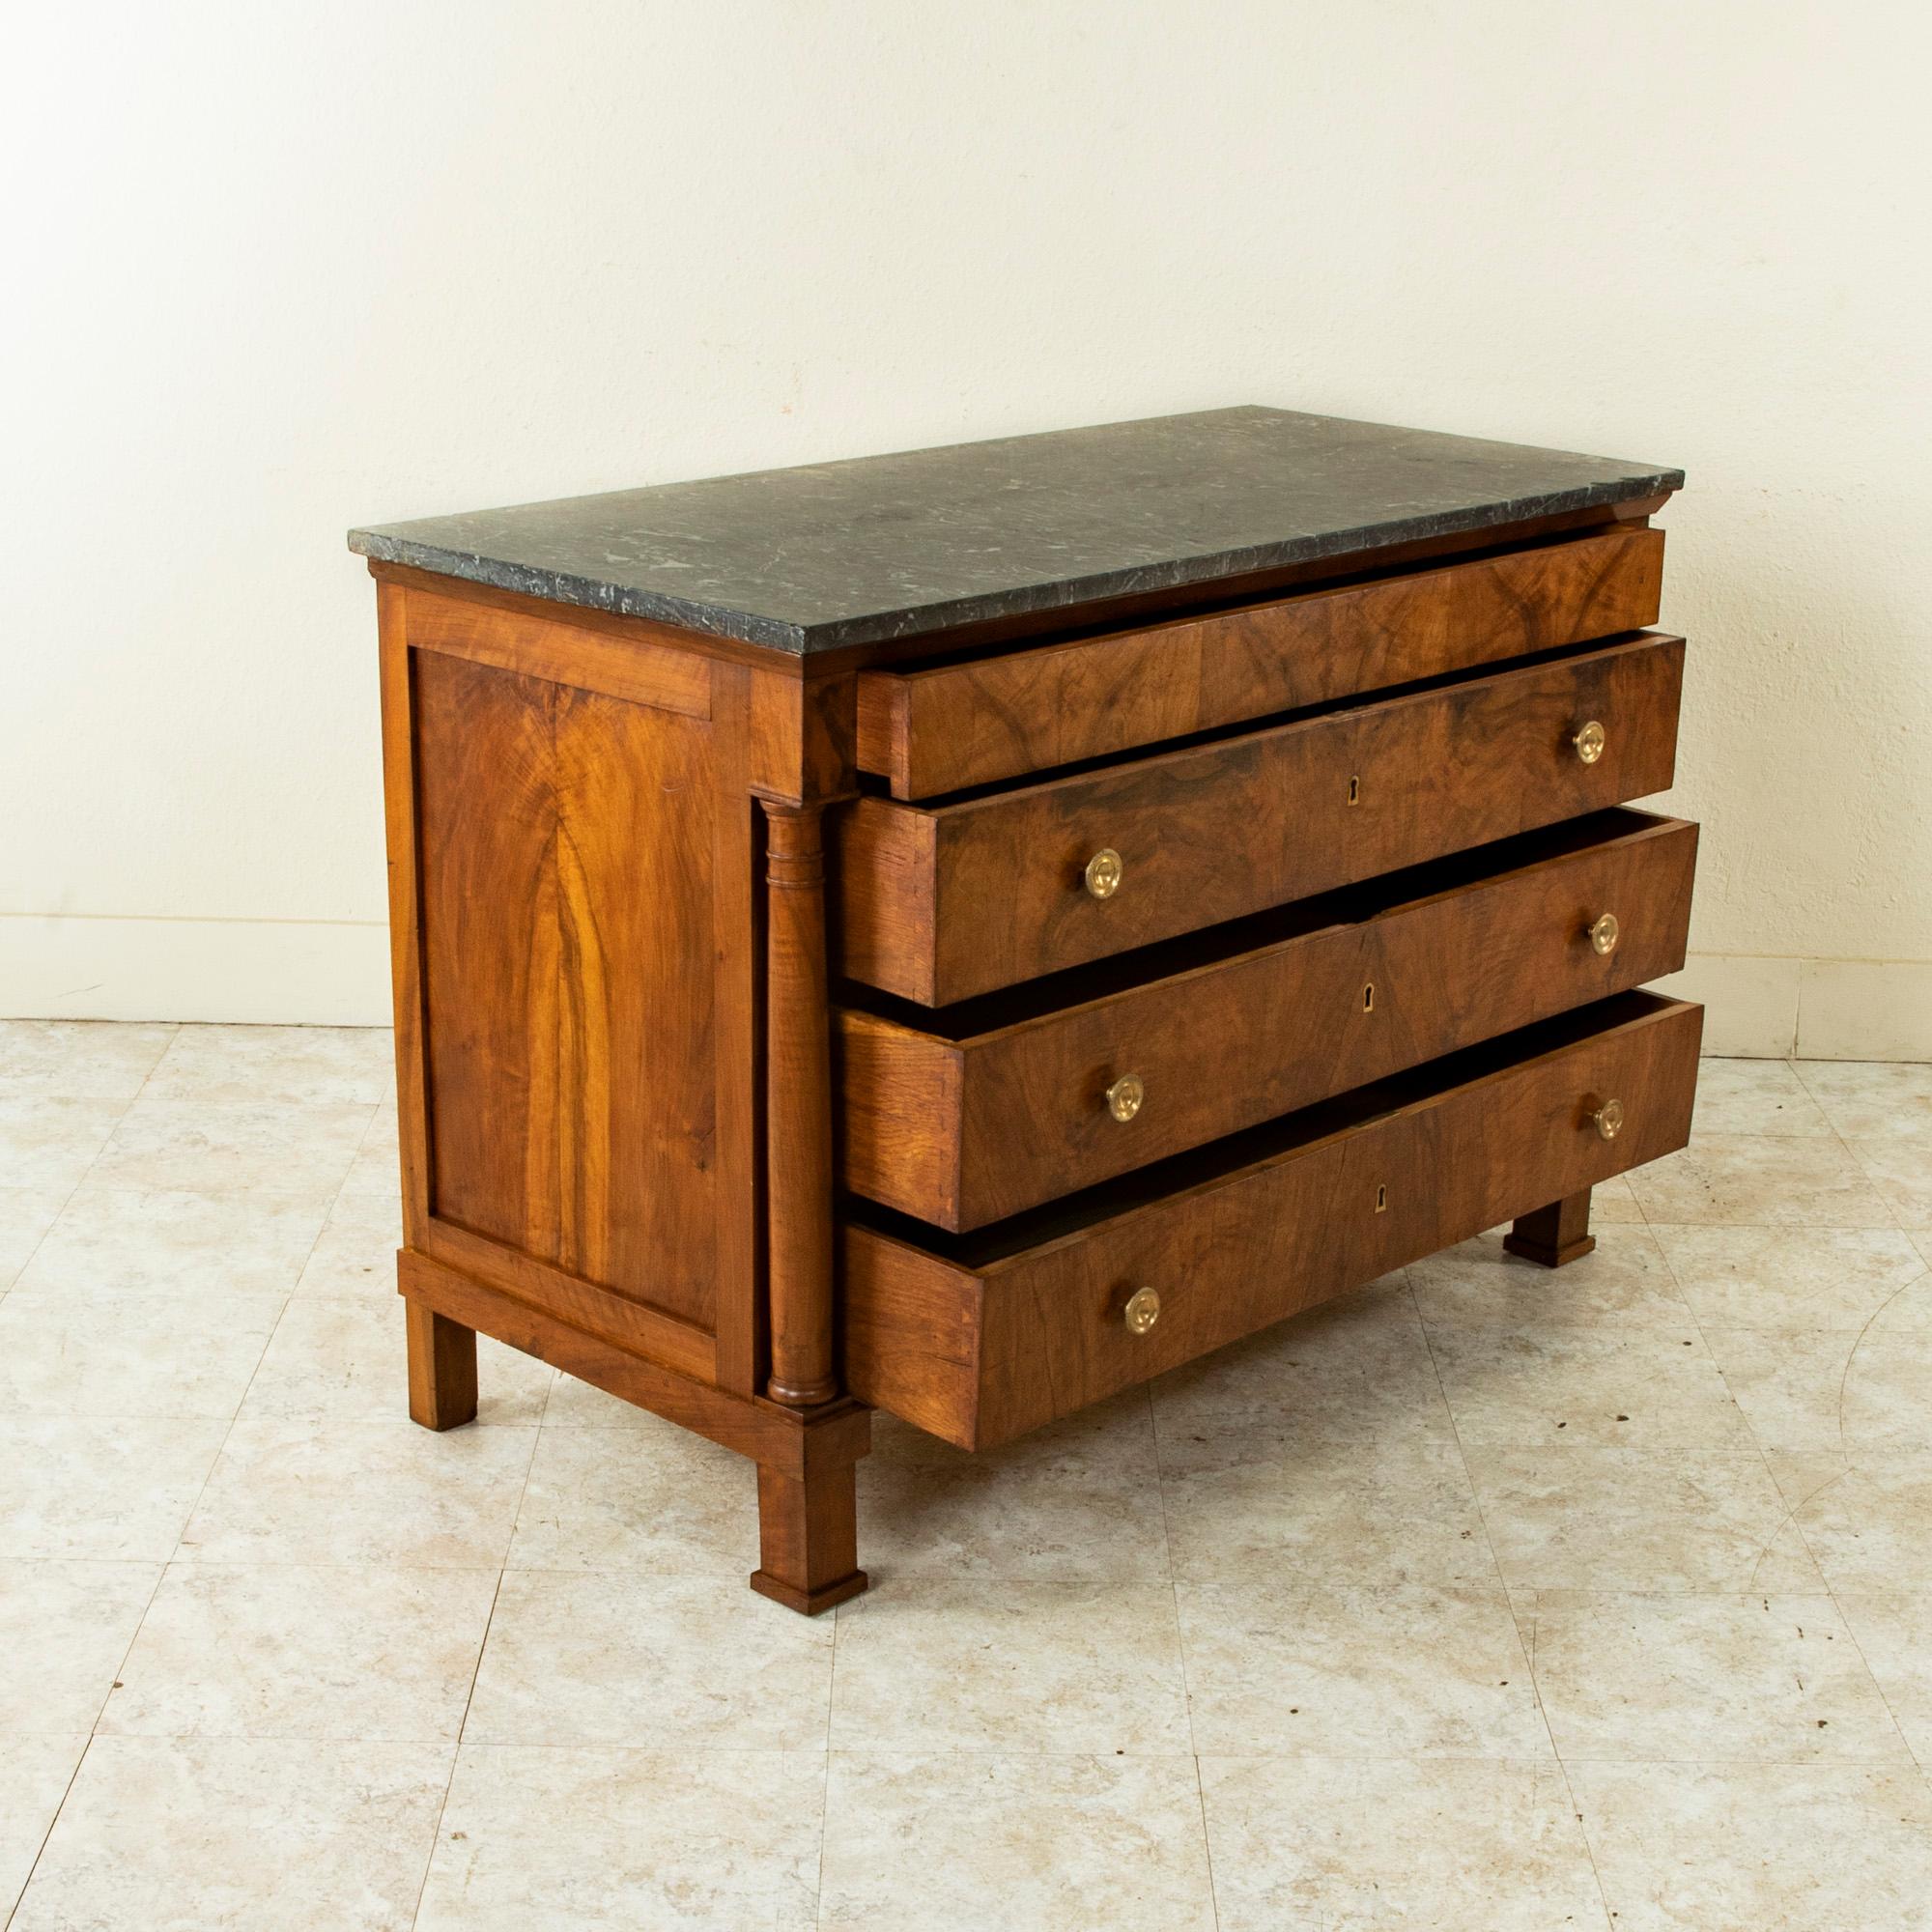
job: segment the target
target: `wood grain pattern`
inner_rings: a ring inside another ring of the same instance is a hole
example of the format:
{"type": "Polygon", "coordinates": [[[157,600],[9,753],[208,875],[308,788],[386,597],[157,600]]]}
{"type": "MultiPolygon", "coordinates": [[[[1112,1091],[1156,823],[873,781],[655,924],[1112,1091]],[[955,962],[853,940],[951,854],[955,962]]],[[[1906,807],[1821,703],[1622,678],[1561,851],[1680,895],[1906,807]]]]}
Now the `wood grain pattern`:
{"type": "Polygon", "coordinates": [[[868,1578],[856,1563],[856,1465],[848,1463],[797,1479],[761,1463],[758,1472],[760,1567],[749,1577],[752,1589],[800,1613],[813,1616],[867,1590],[868,1578]]]}
{"type": "Polygon", "coordinates": [[[415,709],[412,657],[408,642],[406,595],[398,585],[378,583],[379,652],[387,884],[403,1218],[406,1239],[417,1236],[430,1215],[428,1080],[422,1004],[419,855],[416,834],[415,709]]]}
{"type": "Polygon", "coordinates": [[[762,1398],[706,1385],[582,1331],[549,1312],[516,1301],[483,1281],[408,1249],[398,1256],[400,1289],[407,1300],[544,1361],[579,1378],[799,1481],[863,1457],[869,1449],[869,1411],[854,1402],[841,1402],[805,1416],[762,1398]]]}
{"type": "Polygon", "coordinates": [[[822,803],[849,795],[854,788],[855,680],[851,677],[809,678],[781,668],[761,668],[750,674],[750,733],[748,763],[750,788],[762,799],[798,806],[822,803]]]}
{"type": "Polygon", "coordinates": [[[716,803],[708,728],[702,722],[449,656],[416,657],[416,749],[433,1206],[438,1217],[707,1331],[715,1327],[719,1205],[716,1196],[716,957],[711,897],[716,803]]]}
{"type": "Polygon", "coordinates": [[[1006,649],[1029,640],[1063,641],[1070,628],[1098,632],[1162,622],[1176,616],[1256,602],[1373,573],[1382,575],[1420,565],[1474,558],[1506,548],[1520,548],[1584,532],[1640,528],[1668,502],[1671,494],[1533,518],[1512,526],[1462,531],[1382,548],[1351,556],[1332,556],[1184,587],[1164,586],[1072,607],[1053,606],[944,631],[812,654],[812,669],[821,675],[889,664],[898,668],[1006,649]]]}
{"type": "Polygon", "coordinates": [[[438,1433],[473,1421],[478,1404],[475,1331],[412,1299],[405,1299],[409,1411],[413,1421],[438,1433]]]}
{"type": "Polygon", "coordinates": [[[1009,1024],[930,1031],[845,1006],[835,1013],[842,1183],[856,1192],[956,1233],[990,1221],[1539,1019],[1678,971],[1684,961],[1697,838],[1694,825],[1619,810],[1496,848],[1427,867],[1281,918],[1288,936],[1009,1024]],[[1133,1072],[1147,1094],[1132,1122],[1116,1122],[1104,1102],[1109,1084],[1133,1072]],[[1618,913],[1622,932],[1611,956],[1594,952],[1586,928],[1605,910],[1618,913]]]}
{"type": "MultiPolygon", "coordinates": [[[[1289,1129],[1258,1129],[1256,1159],[1177,1186],[1150,1201],[1117,1183],[1094,1196],[940,1249],[848,1219],[843,1231],[846,1383],[853,1393],[965,1448],[989,1447],[1545,1203],[1571,1195],[1684,1145],[1689,1136],[1702,1009],[1632,992],[1299,1117],[1289,1129]],[[1163,1300],[1157,1325],[1137,1338],[1121,1319],[1128,1294],[1151,1285],[1163,1300]],[[1587,1112],[1607,1095],[1622,1099],[1628,1123],[1614,1142],[1599,1138],[1587,1112]]],[[[1141,1190],[1164,1184],[1156,1169],[1141,1190]]]]}
{"type": "Polygon", "coordinates": [[[711,669],[704,658],[646,639],[612,636],[551,614],[538,616],[416,589],[409,595],[409,631],[412,649],[433,651],[641,705],[702,719],[710,716],[711,669]]]}
{"type": "Polygon", "coordinates": [[[749,794],[751,673],[737,666],[713,665],[712,754],[715,807],[710,890],[714,950],[713,1088],[715,1098],[714,1174],[717,1219],[714,1376],[722,1385],[749,1394],[760,1386],[766,1336],[759,1212],[762,1118],[757,1091],[763,935],[759,925],[754,821],[759,814],[749,794]]]}
{"type": "Polygon", "coordinates": [[[1284,599],[924,669],[866,671],[858,679],[858,759],[862,769],[887,776],[895,798],[923,798],[1115,753],[1205,729],[1651,625],[1659,613],[1663,533],[1631,527],[1445,566],[1305,592],[1284,599]]]}
{"type": "Polygon", "coordinates": [[[708,1381],[716,1378],[718,1348],[712,1331],[630,1296],[591,1282],[453,1222],[432,1217],[412,1246],[431,1260],[485,1280],[503,1293],[554,1314],[590,1334],[683,1374],[708,1381]]]}
{"type": "Polygon", "coordinates": [[[1595,1249],[1596,1240],[1588,1232],[1591,1191],[1586,1188],[1517,1218],[1502,1243],[1508,1252],[1547,1267],[1559,1267],[1580,1258],[1595,1249]]]}
{"type": "Polygon", "coordinates": [[[806,1407],[834,1399],[833,1328],[832,1124],[821,812],[767,804],[767,1201],[771,1373],[768,1390],[774,1400],[806,1407]]]}
{"type": "MultiPolygon", "coordinates": [[[[772,650],[738,639],[700,633],[644,618],[527,595],[421,568],[371,559],[367,566],[376,582],[409,592],[447,597],[469,606],[589,633],[627,644],[641,643],[684,654],[710,663],[727,663],[751,668],[772,665],[772,650]]],[[[835,667],[816,658],[813,668],[829,672],[835,667]]]]}
{"type": "Polygon", "coordinates": [[[474,1417],[477,1333],[494,1336],[752,1459],[758,1472],[761,1594],[810,1614],[859,1592],[854,1463],[870,1442],[865,1398],[965,1446],[995,1443],[1514,1214],[1513,1249],[1556,1264],[1584,1250],[1590,1187],[1683,1142],[1694,1081],[1698,1010],[1619,989],[1680,963],[1696,830],[1606,809],[1670,782],[1682,643],[1663,638],[1580,642],[1653,621],[1662,543],[1641,505],[870,646],[797,665],[735,642],[377,565],[406,1247],[399,1257],[412,1416],[440,1430],[474,1417]],[[839,1016],[839,1134],[834,1134],[829,979],[832,966],[927,1009],[854,993],[839,1016]],[[1123,854],[1123,888],[1104,903],[1082,890],[1081,867],[1102,844],[1123,854]],[[1135,1122],[1109,1121],[1100,1096],[1122,1070],[1148,1088],[1135,1122]],[[1161,1321],[1135,1339],[1121,1313],[1138,1285],[1163,1294],[1161,1321]],[[1587,716],[1609,729],[1602,763],[1580,765],[1568,738],[1587,716]],[[902,798],[852,797],[859,756],[874,759],[902,798]],[[1588,1114],[1614,1092],[1630,1123],[1605,1144],[1588,1114]],[[1604,909],[1624,924],[1608,960],[1582,936],[1604,909]],[[835,1209],[834,1160],[844,1182],[890,1205],[835,1209]]]}
{"type": "Polygon", "coordinates": [[[1198,747],[929,809],[867,796],[837,811],[838,966],[847,977],[933,1007],[1666,788],[1672,780],[1683,640],[1649,633],[1637,639],[1337,710],[1198,747]],[[1122,854],[1125,878],[1113,897],[1096,900],[1083,889],[1083,867],[1103,846],[1122,854]],[[1607,726],[1607,749],[1594,765],[1580,762],[1569,740],[1591,718],[1607,726]]]}

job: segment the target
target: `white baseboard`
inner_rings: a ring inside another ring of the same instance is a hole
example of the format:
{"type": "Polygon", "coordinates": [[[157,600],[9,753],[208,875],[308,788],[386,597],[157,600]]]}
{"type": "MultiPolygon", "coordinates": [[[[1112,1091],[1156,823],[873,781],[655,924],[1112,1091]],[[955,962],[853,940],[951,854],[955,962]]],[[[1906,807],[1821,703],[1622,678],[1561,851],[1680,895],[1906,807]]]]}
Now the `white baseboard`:
{"type": "Polygon", "coordinates": [[[1655,990],[1697,1000],[1706,1006],[1704,1052],[1719,1056],[1844,1060],[1932,1061],[1932,962],[1806,959],[1727,954],[1692,954],[1683,972],[1658,983],[1655,990]]]}
{"type": "MultiPolygon", "coordinates": [[[[384,923],[43,917],[0,915],[0,1016],[355,1025],[386,1025],[389,1015],[387,939],[384,923]]],[[[1932,962],[1805,959],[1729,954],[1692,954],[1687,968],[1656,988],[1706,1004],[1705,1052],[1739,1057],[1932,1061],[1932,962]]]]}
{"type": "Polygon", "coordinates": [[[386,923],[0,915],[0,1016],[354,1025],[388,1025],[390,995],[386,923]]]}

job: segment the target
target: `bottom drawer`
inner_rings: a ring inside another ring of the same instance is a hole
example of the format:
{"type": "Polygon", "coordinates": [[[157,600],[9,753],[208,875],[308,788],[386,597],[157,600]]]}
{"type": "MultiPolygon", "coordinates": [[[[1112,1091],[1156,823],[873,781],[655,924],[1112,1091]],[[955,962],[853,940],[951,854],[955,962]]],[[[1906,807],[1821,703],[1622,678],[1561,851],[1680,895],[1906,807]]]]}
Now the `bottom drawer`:
{"type": "Polygon", "coordinates": [[[1689,1136],[1702,1022],[1701,1007],[1632,992],[1552,1019],[985,1229],[952,1237],[856,1203],[842,1230],[845,1383],[852,1393],[964,1448],[992,1446],[1508,1219],[1681,1148],[1689,1136]],[[1156,1320],[1140,1333],[1127,1320],[1127,1301],[1148,1288],[1159,1298],[1156,1320]],[[1606,1140],[1593,1116],[1612,1097],[1622,1104],[1622,1128],[1606,1140]]]}

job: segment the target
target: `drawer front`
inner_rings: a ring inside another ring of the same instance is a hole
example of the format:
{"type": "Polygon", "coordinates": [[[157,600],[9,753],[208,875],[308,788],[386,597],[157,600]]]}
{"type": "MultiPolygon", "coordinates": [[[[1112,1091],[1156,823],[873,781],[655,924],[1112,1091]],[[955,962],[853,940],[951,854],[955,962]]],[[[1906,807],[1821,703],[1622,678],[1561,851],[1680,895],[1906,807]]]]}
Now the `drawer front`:
{"type": "Polygon", "coordinates": [[[1307,592],[1270,602],[922,670],[864,672],[859,679],[858,761],[862,769],[886,776],[896,799],[929,797],[1305,706],[1652,625],[1658,617],[1664,533],[1637,527],[1605,531],[1461,563],[1307,592]]]}
{"type": "Polygon", "coordinates": [[[1344,1123],[1259,1159],[1139,1206],[1056,1232],[1049,1214],[1036,1243],[1009,1253],[980,1237],[1000,1258],[975,1262],[975,1238],[928,1247],[848,1220],[842,1231],[846,1383],[854,1394],[965,1448],[996,1444],[1477,1233],[1682,1147],[1690,1134],[1702,1009],[1632,993],[1443,1065],[1441,1088],[1408,1075],[1386,1111],[1369,1089],[1354,1115],[1338,1103],[1344,1123]],[[1151,1287],[1160,1299],[1155,1324],[1136,1335],[1123,1318],[1128,1298],[1151,1287]],[[1608,1098],[1621,1100],[1625,1124],[1606,1142],[1590,1117],[1608,1098]]]}
{"type": "Polygon", "coordinates": [[[842,1179],[847,1188],[952,1232],[968,1230],[1469,1045],[1674,972],[1683,966],[1698,832],[1692,824],[1619,811],[1591,841],[1570,849],[1557,834],[1530,839],[1555,856],[1499,864],[1490,875],[1431,894],[1425,881],[1397,902],[1087,1003],[955,1040],[848,1008],[835,1014],[842,1179]]]}
{"type": "Polygon", "coordinates": [[[837,817],[838,968],[844,975],[927,1006],[938,1006],[1664,789],[1672,779],[1683,640],[1651,636],[1053,781],[929,809],[866,796],[837,817]],[[1119,886],[1103,898],[1088,888],[1089,867],[1103,850],[1119,856],[1119,886]],[[1602,753],[1587,762],[1573,740],[1592,721],[1604,726],[1602,753]]]}

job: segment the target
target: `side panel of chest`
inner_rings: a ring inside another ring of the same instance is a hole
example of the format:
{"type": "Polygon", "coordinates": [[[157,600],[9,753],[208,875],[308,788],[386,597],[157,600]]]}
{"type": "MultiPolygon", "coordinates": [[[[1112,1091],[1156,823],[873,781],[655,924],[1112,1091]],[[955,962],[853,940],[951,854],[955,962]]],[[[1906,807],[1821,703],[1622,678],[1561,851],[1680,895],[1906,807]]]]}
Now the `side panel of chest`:
{"type": "Polygon", "coordinates": [[[450,600],[410,593],[386,683],[407,716],[414,912],[418,1095],[402,1094],[405,1132],[418,1135],[414,1246],[496,1281],[610,1339],[696,1375],[749,1378],[753,1216],[751,813],[744,788],[745,733],[736,672],[671,652],[615,651],[591,633],[576,654],[570,625],[539,626],[450,600]]]}

